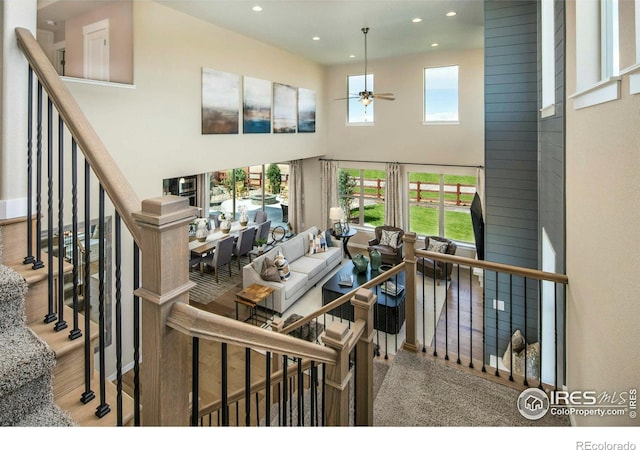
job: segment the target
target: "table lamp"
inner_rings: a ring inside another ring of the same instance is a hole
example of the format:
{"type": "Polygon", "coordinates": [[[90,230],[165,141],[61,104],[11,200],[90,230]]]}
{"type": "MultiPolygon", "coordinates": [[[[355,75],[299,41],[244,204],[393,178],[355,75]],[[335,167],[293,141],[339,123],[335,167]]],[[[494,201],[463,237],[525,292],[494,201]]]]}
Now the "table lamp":
{"type": "Polygon", "coordinates": [[[342,229],[341,222],[344,217],[343,213],[342,208],[338,207],[331,207],[329,214],[329,219],[334,222],[334,234],[342,234],[342,229]]]}

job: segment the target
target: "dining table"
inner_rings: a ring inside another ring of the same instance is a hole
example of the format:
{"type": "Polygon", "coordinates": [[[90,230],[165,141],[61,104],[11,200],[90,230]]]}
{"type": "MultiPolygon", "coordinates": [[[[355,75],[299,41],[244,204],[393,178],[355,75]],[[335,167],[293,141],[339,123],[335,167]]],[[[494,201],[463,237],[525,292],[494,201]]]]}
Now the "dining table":
{"type": "MultiPolygon", "coordinates": [[[[257,226],[257,224],[253,222],[249,222],[245,225],[241,225],[240,222],[232,222],[230,230],[225,233],[219,228],[212,229],[206,238],[204,242],[194,238],[189,243],[189,249],[191,254],[191,258],[195,260],[198,256],[202,259],[210,253],[214,251],[218,241],[230,235],[237,239],[240,232],[248,228],[257,226]]],[[[203,272],[202,261],[200,264],[200,271],[203,272]]]]}

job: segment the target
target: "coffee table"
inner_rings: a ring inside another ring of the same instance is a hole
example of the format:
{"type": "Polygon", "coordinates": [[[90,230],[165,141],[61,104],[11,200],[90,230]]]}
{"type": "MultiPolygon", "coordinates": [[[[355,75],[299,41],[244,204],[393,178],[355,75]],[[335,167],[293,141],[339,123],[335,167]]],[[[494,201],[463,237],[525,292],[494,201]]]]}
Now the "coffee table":
{"type": "MultiPolygon", "coordinates": [[[[236,293],[235,306],[236,320],[238,320],[238,307],[240,304],[245,306],[250,309],[250,314],[248,320],[250,319],[253,323],[257,325],[257,317],[256,306],[273,294],[274,288],[258,284],[253,284],[236,293]]],[[[269,320],[273,319],[273,316],[266,316],[260,317],[264,319],[264,324],[267,325],[269,320]]],[[[265,302],[265,310],[267,310],[267,306],[265,302]]],[[[271,311],[273,311],[273,303],[272,307],[271,311]]],[[[273,296],[272,298],[272,304],[273,302],[273,296]]]]}
{"type": "MultiPolygon", "coordinates": [[[[405,289],[395,295],[382,292],[381,285],[371,288],[377,296],[377,302],[374,309],[374,328],[390,334],[397,334],[405,321],[405,289]]],[[[352,261],[345,262],[343,267],[322,286],[322,300],[325,305],[369,281],[380,274],[380,272],[372,272],[370,266],[365,273],[357,273],[352,261]],[[341,275],[353,275],[353,287],[343,286],[339,284],[341,275]]],[[[328,313],[347,320],[353,321],[353,306],[348,302],[328,313]]],[[[405,273],[402,271],[390,278],[397,285],[405,286],[405,273]]]]}

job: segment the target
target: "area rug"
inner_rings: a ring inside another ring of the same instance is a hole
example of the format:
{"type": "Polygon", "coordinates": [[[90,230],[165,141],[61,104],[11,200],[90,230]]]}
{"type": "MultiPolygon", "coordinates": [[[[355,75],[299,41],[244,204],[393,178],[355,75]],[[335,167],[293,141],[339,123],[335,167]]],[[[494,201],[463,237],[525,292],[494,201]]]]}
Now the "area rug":
{"type": "MultiPolygon", "coordinates": [[[[190,302],[196,302],[201,305],[206,305],[226,293],[231,289],[242,283],[242,269],[238,269],[237,263],[232,263],[231,277],[226,266],[219,269],[218,282],[215,281],[215,276],[212,272],[204,271],[202,274],[198,269],[193,269],[189,274],[189,280],[197,284],[190,290],[190,302]]],[[[249,262],[241,260],[241,266],[249,262]]]]}
{"type": "Polygon", "coordinates": [[[570,426],[568,417],[548,414],[536,421],[524,418],[517,410],[517,401],[520,391],[482,378],[455,367],[450,367],[421,353],[412,353],[402,350],[397,353],[374,402],[374,426],[454,427],[459,426],[570,426]]]}

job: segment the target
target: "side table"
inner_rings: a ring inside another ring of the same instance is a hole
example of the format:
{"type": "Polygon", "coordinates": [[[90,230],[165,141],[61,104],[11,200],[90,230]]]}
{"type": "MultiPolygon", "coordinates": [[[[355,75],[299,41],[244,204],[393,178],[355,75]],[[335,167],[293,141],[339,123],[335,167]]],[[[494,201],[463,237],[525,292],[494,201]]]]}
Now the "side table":
{"type": "MultiPolygon", "coordinates": [[[[236,320],[238,320],[238,313],[239,303],[250,309],[250,314],[248,319],[251,319],[253,323],[257,325],[257,317],[256,306],[266,299],[271,295],[272,301],[272,307],[271,311],[273,312],[274,302],[272,295],[274,289],[268,286],[257,284],[252,284],[236,294],[235,304],[236,320]]],[[[265,321],[265,325],[268,325],[268,321],[273,319],[273,315],[269,316],[266,315],[262,317],[265,321]]],[[[265,310],[268,310],[266,302],[265,304],[265,310]]]]}
{"type": "Polygon", "coordinates": [[[345,232],[343,231],[342,233],[338,234],[333,233],[335,234],[332,235],[338,239],[341,239],[343,244],[343,250],[349,259],[353,259],[347,247],[348,242],[350,238],[354,236],[357,232],[358,231],[352,228],[348,228],[350,229],[345,232]]]}

